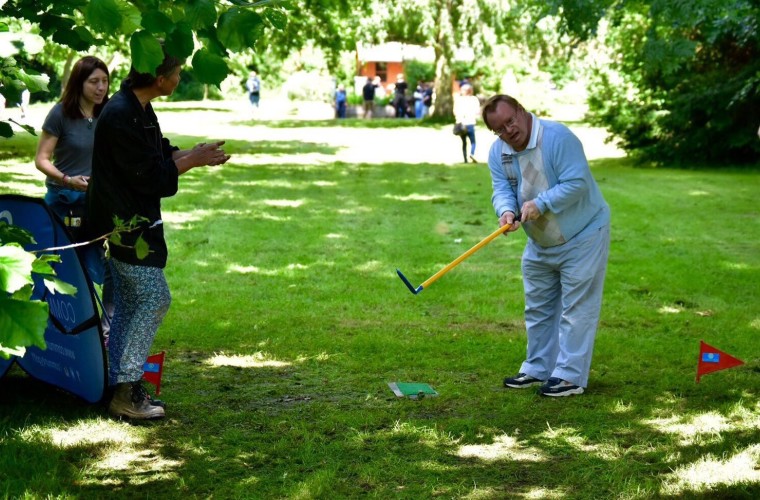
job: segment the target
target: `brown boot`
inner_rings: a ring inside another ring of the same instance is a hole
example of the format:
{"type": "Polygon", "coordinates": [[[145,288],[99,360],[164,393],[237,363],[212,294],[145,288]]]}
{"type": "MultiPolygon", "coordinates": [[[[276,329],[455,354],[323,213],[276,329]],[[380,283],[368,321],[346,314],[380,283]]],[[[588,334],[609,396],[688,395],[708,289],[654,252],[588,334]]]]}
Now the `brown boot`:
{"type": "Polygon", "coordinates": [[[131,419],[150,419],[163,418],[165,415],[164,408],[160,406],[152,405],[146,397],[146,392],[139,380],[138,382],[118,383],[115,388],[113,397],[109,405],[109,413],[115,417],[127,417],[131,419]]]}

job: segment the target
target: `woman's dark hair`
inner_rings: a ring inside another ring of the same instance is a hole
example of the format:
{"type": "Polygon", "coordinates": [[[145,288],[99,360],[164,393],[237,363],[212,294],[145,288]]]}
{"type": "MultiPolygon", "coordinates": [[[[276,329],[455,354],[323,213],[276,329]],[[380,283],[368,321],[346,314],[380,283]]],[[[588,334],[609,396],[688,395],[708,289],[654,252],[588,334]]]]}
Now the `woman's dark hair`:
{"type": "Polygon", "coordinates": [[[138,89],[150,86],[156,81],[159,76],[168,77],[177,67],[181,67],[186,60],[167,54],[164,49],[164,58],[161,64],[155,68],[155,75],[148,73],[141,73],[137,71],[132,67],[128,76],[129,87],[133,89],[138,89]]]}
{"type": "MultiPolygon", "coordinates": [[[[105,63],[96,57],[92,56],[84,56],[75,63],[65,87],[61,100],[64,115],[72,119],[84,118],[80,106],[80,99],[83,94],[83,85],[97,68],[105,72],[110,84],[110,76],[108,68],[105,63]]],[[[98,117],[109,98],[107,91],[102,103],[94,105],[93,116],[98,117]]]]}
{"type": "Polygon", "coordinates": [[[487,115],[495,110],[499,102],[504,102],[511,106],[516,112],[525,111],[524,107],[514,97],[503,94],[498,94],[489,98],[482,107],[481,112],[481,116],[485,125],[486,125],[489,130],[493,130],[486,119],[487,115]]]}

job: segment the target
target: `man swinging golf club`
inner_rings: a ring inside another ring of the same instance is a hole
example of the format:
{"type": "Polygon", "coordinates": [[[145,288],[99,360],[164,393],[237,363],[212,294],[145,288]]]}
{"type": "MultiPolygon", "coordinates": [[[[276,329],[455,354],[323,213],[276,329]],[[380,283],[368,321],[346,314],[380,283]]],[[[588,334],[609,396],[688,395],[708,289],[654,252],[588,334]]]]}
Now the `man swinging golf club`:
{"type": "Polygon", "coordinates": [[[519,389],[538,385],[540,395],[557,397],[583,393],[588,381],[593,348],[601,307],[604,280],[609,250],[610,211],[592,175],[579,139],[564,125],[539,118],[525,110],[517,100],[508,95],[496,95],[487,100],[482,109],[482,120],[497,137],[490,150],[488,160],[493,189],[492,202],[501,226],[511,225],[505,235],[523,226],[528,237],[522,260],[522,270],[525,293],[525,319],[527,331],[527,356],[517,375],[504,380],[505,387],[519,389]]]}

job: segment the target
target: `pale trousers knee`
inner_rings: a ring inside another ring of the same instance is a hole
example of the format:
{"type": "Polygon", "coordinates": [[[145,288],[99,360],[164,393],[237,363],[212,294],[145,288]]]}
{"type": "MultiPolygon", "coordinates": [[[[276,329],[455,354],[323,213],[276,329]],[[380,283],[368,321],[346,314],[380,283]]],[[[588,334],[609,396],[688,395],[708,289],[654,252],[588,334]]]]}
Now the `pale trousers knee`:
{"type": "Polygon", "coordinates": [[[529,240],[523,253],[522,268],[526,300],[525,315],[527,334],[527,356],[519,371],[542,380],[554,377],[562,379],[581,387],[587,386],[596,333],[600,315],[610,239],[609,224],[596,230],[579,236],[562,245],[547,248],[541,247],[529,240]]]}

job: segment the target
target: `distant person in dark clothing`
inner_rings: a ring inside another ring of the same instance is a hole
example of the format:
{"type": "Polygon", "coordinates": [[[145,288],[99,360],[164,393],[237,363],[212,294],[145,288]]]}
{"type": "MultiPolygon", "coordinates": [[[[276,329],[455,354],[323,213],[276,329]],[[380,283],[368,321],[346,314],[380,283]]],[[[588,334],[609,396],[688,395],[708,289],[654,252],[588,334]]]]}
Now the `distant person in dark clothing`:
{"type": "Polygon", "coordinates": [[[394,100],[395,116],[398,118],[406,118],[408,113],[407,106],[406,92],[408,88],[408,83],[406,82],[403,74],[399,74],[395,85],[394,94],[394,100]]]}
{"type": "Polygon", "coordinates": [[[339,84],[336,91],[335,98],[335,105],[337,117],[341,119],[346,118],[347,102],[347,96],[344,84],[339,84]]]}
{"type": "Polygon", "coordinates": [[[429,116],[431,107],[433,103],[433,89],[430,84],[426,83],[424,86],[423,97],[423,110],[422,117],[429,116]]]}
{"type": "Polygon", "coordinates": [[[372,118],[374,112],[375,100],[376,91],[380,81],[379,77],[375,77],[373,80],[367,79],[367,81],[363,87],[362,91],[363,95],[364,103],[363,107],[364,111],[364,117],[368,119],[372,118]]]}

